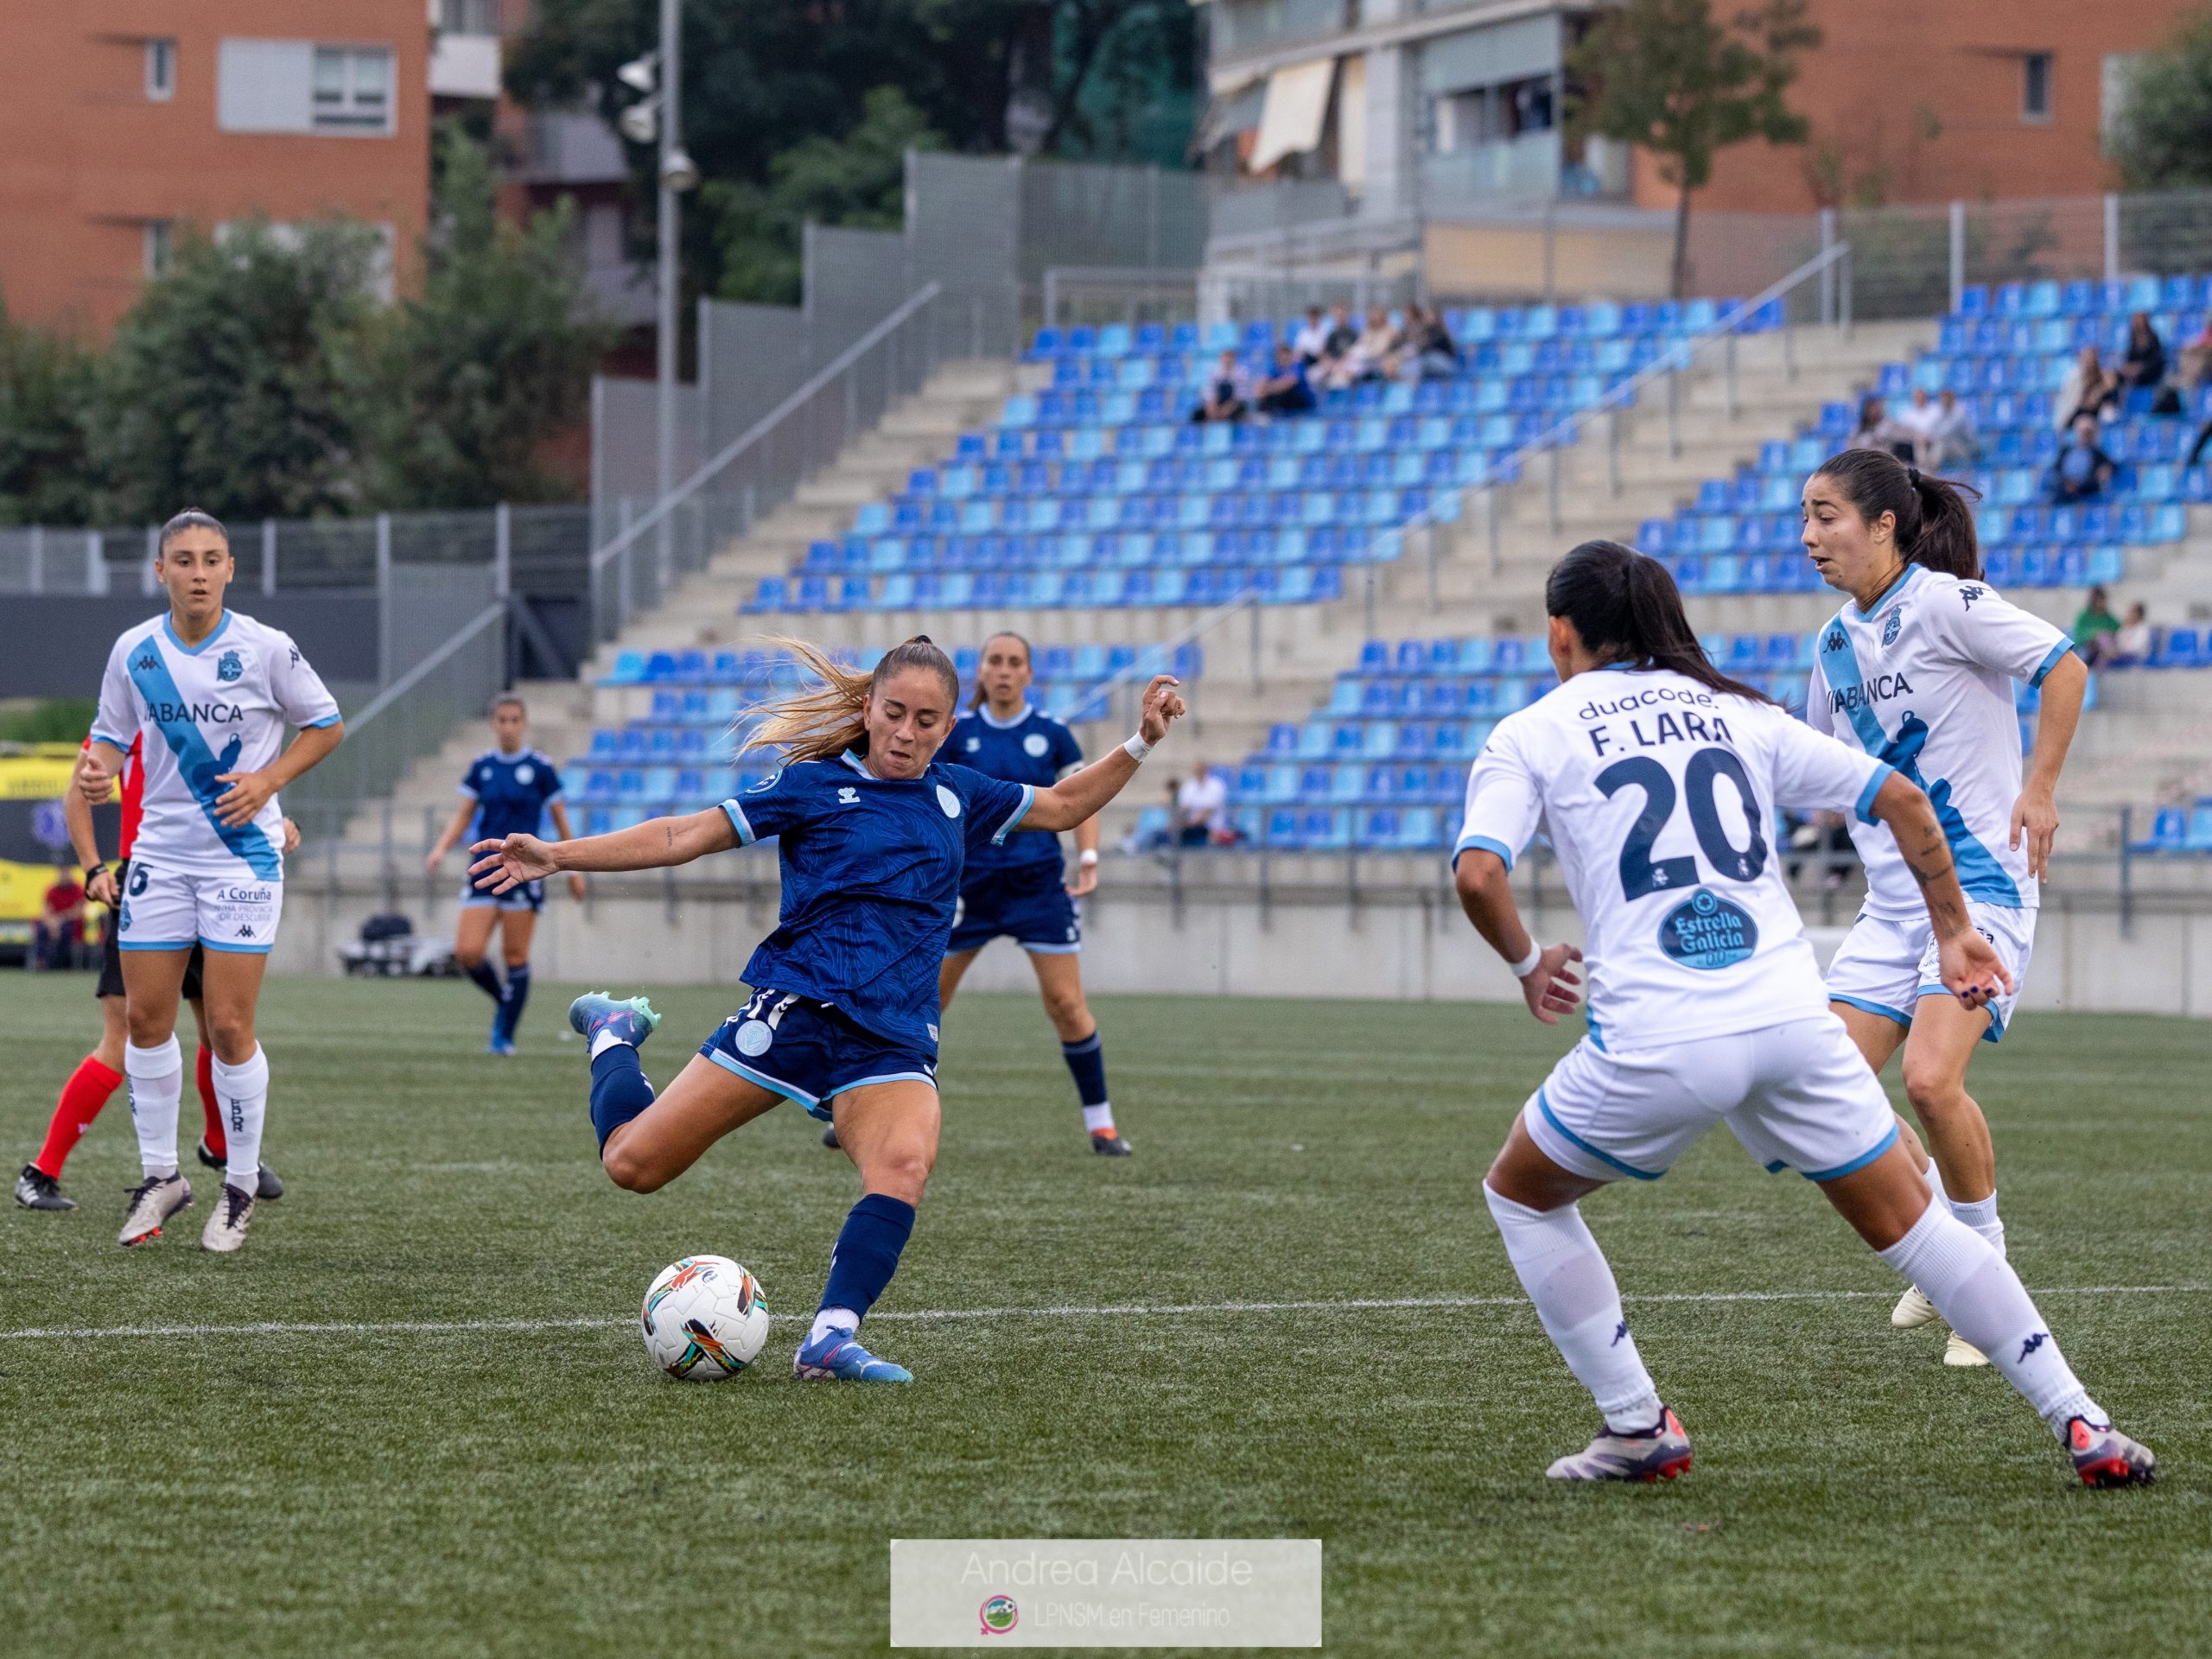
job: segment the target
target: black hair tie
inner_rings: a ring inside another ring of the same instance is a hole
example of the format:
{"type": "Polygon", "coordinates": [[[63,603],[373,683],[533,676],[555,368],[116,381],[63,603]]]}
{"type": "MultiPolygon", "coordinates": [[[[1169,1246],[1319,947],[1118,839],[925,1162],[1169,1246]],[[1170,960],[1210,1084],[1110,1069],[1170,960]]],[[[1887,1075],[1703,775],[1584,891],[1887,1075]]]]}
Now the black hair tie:
{"type": "Polygon", "coordinates": [[[1906,468],[1909,483],[1917,490],[1923,480],[1923,475],[1916,467],[1909,464],[1906,468]]]}

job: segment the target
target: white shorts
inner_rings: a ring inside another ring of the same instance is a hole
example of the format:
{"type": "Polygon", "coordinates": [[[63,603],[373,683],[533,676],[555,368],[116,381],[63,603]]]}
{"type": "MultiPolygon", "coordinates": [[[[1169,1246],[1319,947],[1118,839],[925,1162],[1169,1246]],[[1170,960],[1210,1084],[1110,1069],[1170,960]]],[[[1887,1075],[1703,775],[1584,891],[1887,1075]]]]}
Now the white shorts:
{"type": "Polygon", "coordinates": [[[123,951],[188,949],[196,942],[213,951],[265,955],[272,948],[283,906],[283,883],[237,875],[206,875],[165,871],[140,855],[132,857],[119,911],[118,946],[123,951]]]}
{"type": "MultiPolygon", "coordinates": [[[[1917,1001],[1923,995],[1948,996],[1941,982],[1938,947],[1925,914],[1905,921],[1859,915],[1839,947],[1826,976],[1829,998],[1910,1027],[1917,1001]]],[[[1976,928],[1991,942],[2014,979],[2014,990],[1989,1004],[1991,1020],[1983,1040],[1999,1041],[2024,987],[2031,957],[2037,912],[2033,909],[1997,906],[1968,900],[1969,914],[1976,928]]]]}
{"type": "Polygon", "coordinates": [[[1723,1121],[1755,1160],[1772,1173],[1792,1167],[1815,1181],[1838,1179],[1880,1156],[1897,1137],[1896,1120],[1889,1099],[1838,1018],[1823,1014],[1751,1032],[1696,1039],[1632,1053],[1609,1052],[1586,1039],[1562,1058],[1523,1109],[1522,1120],[1536,1145],[1555,1165],[1594,1179],[1656,1179],[1717,1121],[1723,1121]]]}

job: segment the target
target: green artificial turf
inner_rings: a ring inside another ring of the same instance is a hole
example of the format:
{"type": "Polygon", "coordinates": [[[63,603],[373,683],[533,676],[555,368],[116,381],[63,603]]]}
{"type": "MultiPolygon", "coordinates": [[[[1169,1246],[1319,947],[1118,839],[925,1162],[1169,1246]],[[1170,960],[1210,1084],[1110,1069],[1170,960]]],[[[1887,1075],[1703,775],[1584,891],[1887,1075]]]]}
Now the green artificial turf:
{"type": "MultiPolygon", "coordinates": [[[[747,1376],[702,1387],[659,1376],[627,1320],[655,1271],[686,1252],[730,1254],[755,1271],[779,1315],[810,1314],[855,1180],[794,1107],[749,1126],[659,1195],[618,1192],[593,1160],[582,1045],[562,1038],[568,988],[540,986],[515,1059],[481,1054],[488,1003],[461,983],[272,982],[262,1030],[276,1076],[267,1157],[292,1185],[232,1259],[196,1248],[215,1177],[164,1239],[126,1255],[113,1242],[135,1150],[119,1095],[67,1170],[73,1214],[0,1213],[0,1331],[275,1323],[365,1329],[0,1338],[0,1651],[118,1655],[808,1655],[881,1650],[892,1536],[1318,1536],[1325,1541],[1327,1648],[1366,1654],[2169,1654],[2204,1643],[2212,1590],[2212,1294],[2048,1294],[2049,1319],[2090,1389],[2164,1460],[2154,1490],[2092,1494],[1996,1373],[1945,1370],[1939,1332],[1891,1332],[1894,1281],[1800,1179],[1763,1174],[1722,1130],[1656,1185],[1604,1192],[1584,1208],[1616,1266],[1645,1357],[1696,1441],[1691,1474],[1660,1488],[1557,1488],[1541,1471],[1592,1432],[1595,1414],[1520,1300],[1478,1187],[1512,1113],[1571,1037],[1497,1007],[1104,998],[1107,1065],[1135,1159],[1090,1156],[1050,1030],[1033,997],[963,997],[946,1023],[944,1151],[903,1268],[878,1313],[1145,1304],[1154,1311],[874,1321],[871,1345],[918,1374],[908,1389],[793,1383],[787,1321],[747,1376]],[[1510,1299],[1443,1307],[1224,1307],[1423,1298],[1510,1299]],[[402,1331],[396,1323],[469,1321],[509,1329],[402,1331]],[[1640,1300],[1824,1292],[1796,1299],[1640,1300]]],[[[2212,1281],[2212,1046],[2202,1026],[2154,1019],[2032,1014],[1975,1065],[1994,1127],[2012,1253],[2031,1287],[2201,1287],[2212,1281]]],[[[56,1090],[97,1030],[85,979],[11,979],[0,1125],[11,1167],[35,1150],[56,1090]]],[[[658,993],[669,1018],[645,1059],[665,1080],[731,1005],[733,992],[658,993]]]]}

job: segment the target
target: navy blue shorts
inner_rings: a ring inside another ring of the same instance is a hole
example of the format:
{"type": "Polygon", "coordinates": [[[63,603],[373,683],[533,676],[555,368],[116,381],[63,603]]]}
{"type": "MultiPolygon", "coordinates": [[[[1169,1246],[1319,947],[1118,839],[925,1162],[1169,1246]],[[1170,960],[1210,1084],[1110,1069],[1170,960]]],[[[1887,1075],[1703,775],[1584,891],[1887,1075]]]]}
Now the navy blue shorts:
{"type": "Polygon", "coordinates": [[[479,888],[471,881],[465,881],[460,901],[461,909],[493,907],[503,912],[526,912],[536,913],[542,911],[544,900],[544,885],[543,880],[533,880],[521,883],[505,893],[495,893],[488,888],[479,888]]]}
{"type": "Polygon", "coordinates": [[[712,1063],[799,1103],[818,1120],[831,1122],[830,1101],[836,1095],[868,1084],[915,1079],[936,1087],[935,1058],[912,1046],[893,1042],[864,1028],[831,1005],[771,989],[758,992],[742,1010],[724,1022],[698,1052],[712,1063]]]}
{"type": "Polygon", "coordinates": [[[948,955],[976,950],[1001,936],[1011,937],[1026,950],[1040,954],[1073,954],[1080,949],[1080,913],[1076,901],[1066,893],[1059,864],[1052,863],[1031,871],[1010,872],[982,879],[963,889],[947,948],[948,955]]]}

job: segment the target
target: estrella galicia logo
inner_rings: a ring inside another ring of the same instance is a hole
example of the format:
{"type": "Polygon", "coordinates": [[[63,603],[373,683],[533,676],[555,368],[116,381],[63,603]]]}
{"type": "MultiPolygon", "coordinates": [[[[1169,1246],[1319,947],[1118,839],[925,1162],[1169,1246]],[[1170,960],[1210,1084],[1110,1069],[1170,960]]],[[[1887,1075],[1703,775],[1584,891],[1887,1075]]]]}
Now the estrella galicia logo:
{"type": "Polygon", "coordinates": [[[978,1610],[982,1636],[998,1636],[1010,1633],[1019,1623],[1019,1607],[1014,1598],[999,1593],[988,1599],[978,1610]]]}
{"type": "Polygon", "coordinates": [[[2024,1362],[2035,1351],[2049,1339],[2048,1332],[2037,1332],[2024,1339],[2018,1361],[2024,1362]]]}
{"type": "Polygon", "coordinates": [[[239,654],[234,648],[224,652],[218,664],[217,673],[219,681],[226,683],[236,682],[242,677],[243,667],[239,654]]]}
{"type": "Polygon", "coordinates": [[[1705,972],[1739,964],[1754,954],[1758,937],[1756,923],[1743,908],[1702,887],[1664,917],[1659,930],[1659,945],[1669,957],[1688,967],[1705,972]]]}
{"type": "Polygon", "coordinates": [[[1902,610],[1893,610],[1886,620],[1881,634],[1881,643],[1885,647],[1894,645],[1901,630],[1902,610]]]}
{"type": "Polygon", "coordinates": [[[133,864],[128,891],[133,896],[142,895],[146,889],[150,878],[148,868],[142,864],[133,864]]]}
{"type": "Polygon", "coordinates": [[[1844,632],[1839,626],[1830,632],[1824,642],[1824,649],[1830,652],[1840,652],[1844,650],[1847,642],[1844,632]]]}
{"type": "Polygon", "coordinates": [[[1958,591],[1964,607],[1970,611],[1974,604],[1986,594],[1986,587],[1974,583],[1961,584],[1958,591]]]}

